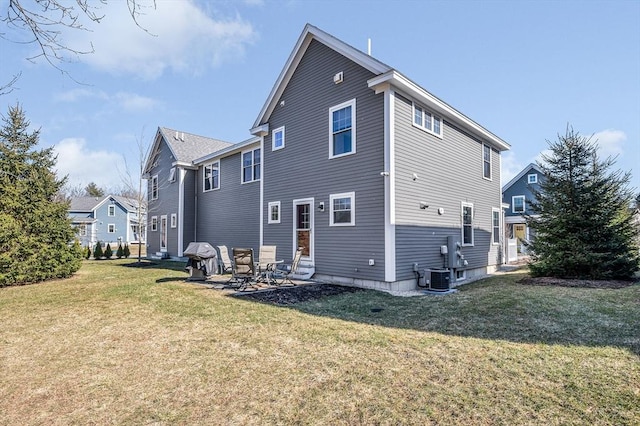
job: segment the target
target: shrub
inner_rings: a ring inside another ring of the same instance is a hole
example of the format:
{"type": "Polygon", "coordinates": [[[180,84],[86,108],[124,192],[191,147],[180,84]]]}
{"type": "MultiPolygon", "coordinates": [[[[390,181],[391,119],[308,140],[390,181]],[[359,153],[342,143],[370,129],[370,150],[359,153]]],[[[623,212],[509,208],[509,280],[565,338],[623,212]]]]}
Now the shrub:
{"type": "Polygon", "coordinates": [[[128,243],[125,243],[124,250],[124,257],[127,258],[129,257],[131,253],[129,248],[128,243]]]}
{"type": "Polygon", "coordinates": [[[108,243],[104,252],[104,256],[106,259],[110,259],[111,258],[113,254],[110,244],[108,243]]]}
{"type": "Polygon", "coordinates": [[[101,244],[101,242],[97,242],[95,247],[94,250],[94,259],[101,259],[103,256],[103,252],[101,244]]]}
{"type": "Polygon", "coordinates": [[[116,253],[116,257],[119,259],[123,257],[124,256],[124,252],[123,247],[121,243],[119,243],[118,246],[116,253]]]}

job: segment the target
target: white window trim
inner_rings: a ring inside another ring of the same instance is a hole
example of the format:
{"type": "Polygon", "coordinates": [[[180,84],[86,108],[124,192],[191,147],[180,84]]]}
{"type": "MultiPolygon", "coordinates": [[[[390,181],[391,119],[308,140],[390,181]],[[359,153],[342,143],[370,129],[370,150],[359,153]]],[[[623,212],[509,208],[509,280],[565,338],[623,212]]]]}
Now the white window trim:
{"type": "Polygon", "coordinates": [[[492,245],[500,245],[500,241],[502,240],[502,229],[501,210],[497,208],[492,208],[491,221],[491,228],[492,232],[491,237],[491,241],[492,245]],[[495,228],[493,220],[494,218],[494,214],[497,213],[498,215],[498,242],[495,242],[495,228]]]}
{"type": "Polygon", "coordinates": [[[355,98],[348,101],[335,106],[329,108],[329,159],[345,157],[356,153],[356,100],[355,98]],[[346,153],[335,155],[333,153],[333,112],[351,106],[351,132],[352,150],[346,153]]]}
{"type": "Polygon", "coordinates": [[[527,181],[528,184],[537,184],[538,182],[538,177],[537,173],[533,173],[535,174],[528,174],[527,181]]]}
{"type": "Polygon", "coordinates": [[[277,224],[281,223],[281,203],[280,201],[277,201],[273,202],[269,202],[268,205],[268,224],[277,224]],[[277,207],[278,215],[278,216],[277,220],[272,219],[271,213],[272,211],[272,207],[277,207]]]}
{"type": "Polygon", "coordinates": [[[221,185],[221,171],[220,162],[218,161],[214,161],[214,162],[207,164],[203,166],[202,179],[202,183],[203,193],[206,192],[214,191],[220,189],[221,185]],[[218,186],[214,188],[212,183],[212,188],[208,189],[205,189],[206,177],[206,170],[207,168],[211,168],[211,173],[213,173],[213,170],[216,169],[218,170],[218,186]],[[217,164],[216,168],[214,165],[217,164]]]}
{"type": "Polygon", "coordinates": [[[172,213],[170,217],[170,227],[172,228],[176,228],[177,226],[177,215],[176,213],[172,213]]]}
{"type": "Polygon", "coordinates": [[[484,143],[482,143],[482,173],[483,179],[490,181],[492,181],[493,173],[492,166],[493,168],[492,159],[493,155],[492,148],[488,145],[484,143]],[[488,160],[489,168],[489,177],[484,176],[485,159],[484,155],[485,153],[485,149],[489,149],[489,162],[488,160]]]}
{"type": "Polygon", "coordinates": [[[329,216],[330,221],[329,226],[355,226],[355,216],[356,212],[355,197],[355,192],[350,192],[348,193],[330,194],[329,206],[330,218],[329,216]],[[334,199],[339,199],[342,198],[351,198],[351,221],[348,223],[334,223],[334,199]]]}
{"type": "Polygon", "coordinates": [[[156,173],[151,179],[151,200],[156,200],[158,199],[159,191],[158,180],[158,176],[156,173]],[[155,187],[155,192],[154,190],[155,187]]]}
{"type": "Polygon", "coordinates": [[[517,196],[512,196],[512,213],[524,213],[526,210],[526,200],[524,195],[515,195],[517,196]],[[515,208],[515,200],[521,198],[522,200],[522,204],[523,208],[522,211],[516,211],[515,208]]]}
{"type": "Polygon", "coordinates": [[[474,218],[474,207],[473,203],[463,202],[461,204],[461,212],[460,210],[461,216],[460,215],[461,223],[461,240],[462,246],[467,246],[469,247],[474,246],[475,241],[474,218]],[[464,207],[471,207],[471,243],[464,243],[464,228],[465,227],[464,220],[464,207]]]}
{"type": "Polygon", "coordinates": [[[116,228],[115,223],[109,223],[107,226],[107,232],[110,233],[116,233],[116,228]]]}
{"type": "Polygon", "coordinates": [[[108,206],[108,216],[110,217],[114,217],[115,215],[115,210],[116,206],[113,204],[109,205],[108,206]]]}
{"type": "Polygon", "coordinates": [[[78,227],[78,235],[81,236],[87,236],[87,225],[85,224],[80,224],[78,227]]]}
{"type": "MultiPolygon", "coordinates": [[[[256,182],[260,182],[261,178],[255,179],[255,167],[256,163],[254,162],[255,158],[255,151],[259,151],[261,148],[254,148],[254,149],[243,151],[242,150],[240,159],[241,175],[241,184],[246,184],[256,182]],[[252,154],[251,175],[252,179],[245,181],[244,178],[244,154],[251,152],[252,154]]],[[[261,151],[261,155],[260,167],[261,171],[260,175],[262,176],[263,171],[262,168],[262,162],[263,154],[261,151]]]]}
{"type": "Polygon", "coordinates": [[[421,105],[416,105],[415,102],[412,102],[411,121],[412,125],[417,128],[428,133],[433,135],[441,139],[443,138],[443,134],[444,122],[443,118],[439,115],[435,114],[421,105]],[[415,121],[415,110],[417,106],[423,113],[422,118],[422,123],[418,125],[415,121]],[[429,128],[424,125],[425,121],[424,116],[425,112],[429,113],[432,118],[432,128],[429,128]],[[439,120],[440,124],[440,132],[438,133],[433,130],[435,117],[439,120]]]}
{"type": "Polygon", "coordinates": [[[286,127],[282,126],[278,128],[277,128],[272,131],[272,151],[282,150],[285,146],[285,128],[286,127]],[[275,137],[277,133],[282,133],[282,145],[278,147],[275,146],[275,141],[276,137],[275,137]]]}
{"type": "Polygon", "coordinates": [[[466,270],[456,270],[455,276],[455,280],[458,281],[462,281],[466,279],[466,270]],[[458,273],[459,273],[462,272],[462,276],[460,277],[458,277],[458,273]]]}
{"type": "Polygon", "coordinates": [[[157,231],[158,219],[158,217],[157,216],[153,216],[151,217],[150,226],[150,230],[154,232],[157,231]]]}
{"type": "Polygon", "coordinates": [[[172,183],[176,181],[176,169],[177,168],[173,167],[169,170],[169,175],[168,182],[172,183]]]}

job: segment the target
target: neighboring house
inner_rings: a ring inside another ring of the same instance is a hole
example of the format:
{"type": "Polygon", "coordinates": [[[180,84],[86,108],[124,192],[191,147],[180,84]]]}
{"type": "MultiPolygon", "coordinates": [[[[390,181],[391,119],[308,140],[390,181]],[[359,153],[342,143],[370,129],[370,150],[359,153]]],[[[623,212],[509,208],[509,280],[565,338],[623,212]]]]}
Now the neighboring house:
{"type": "Polygon", "coordinates": [[[108,195],[104,197],[80,197],[72,198],[70,203],[69,216],[75,229],[77,237],[81,245],[93,247],[99,241],[106,243],[128,243],[137,242],[142,238],[143,242],[145,237],[139,235],[137,203],[125,197],[108,195]]]}
{"type": "Polygon", "coordinates": [[[148,196],[147,217],[147,253],[153,257],[181,257],[189,242],[196,241],[196,208],[199,189],[196,188],[198,171],[193,161],[212,152],[219,151],[233,144],[226,142],[165,128],[159,126],[144,172],[144,177],[148,183],[147,192],[148,196]]]}
{"type": "MultiPolygon", "coordinates": [[[[449,267],[454,281],[494,271],[502,261],[502,227],[500,173],[500,156],[509,144],[390,67],[313,26],[307,24],[250,131],[256,138],[197,157],[191,166],[198,166],[196,209],[191,218],[195,227],[194,240],[233,246],[277,245],[277,258],[291,259],[297,247],[302,248],[308,275],[340,283],[391,290],[413,289],[416,285],[416,269],[449,267]],[[211,176],[217,176],[217,184],[208,183],[211,176]]],[[[171,256],[181,256],[181,251],[173,251],[171,256]]]]}
{"type": "Polygon", "coordinates": [[[545,177],[542,170],[535,164],[532,163],[527,166],[509,182],[502,188],[502,200],[506,207],[505,212],[505,232],[507,239],[516,240],[517,246],[517,254],[526,254],[526,247],[525,243],[529,241],[533,238],[533,231],[526,225],[525,215],[532,214],[530,207],[531,202],[535,200],[532,190],[540,191],[540,185],[544,180],[545,177]]]}

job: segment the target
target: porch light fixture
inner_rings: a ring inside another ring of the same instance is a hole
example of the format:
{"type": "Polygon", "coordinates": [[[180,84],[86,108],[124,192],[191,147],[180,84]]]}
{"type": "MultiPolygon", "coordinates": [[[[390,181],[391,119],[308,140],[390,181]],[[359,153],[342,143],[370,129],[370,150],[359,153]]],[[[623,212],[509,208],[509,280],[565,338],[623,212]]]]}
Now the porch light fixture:
{"type": "Polygon", "coordinates": [[[322,212],[323,210],[324,212],[325,207],[324,202],[320,202],[318,206],[318,210],[322,212]]]}

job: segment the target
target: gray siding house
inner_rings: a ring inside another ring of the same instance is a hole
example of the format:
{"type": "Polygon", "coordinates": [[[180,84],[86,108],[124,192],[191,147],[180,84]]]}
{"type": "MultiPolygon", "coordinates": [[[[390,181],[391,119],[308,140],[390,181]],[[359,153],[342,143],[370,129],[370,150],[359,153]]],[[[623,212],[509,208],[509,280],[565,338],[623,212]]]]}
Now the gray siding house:
{"type": "Polygon", "coordinates": [[[451,267],[454,281],[493,271],[502,261],[502,227],[500,173],[500,153],[510,148],[506,142],[416,84],[397,71],[315,27],[307,24],[252,128],[252,133],[262,139],[264,172],[261,209],[262,227],[261,244],[277,244],[279,257],[290,258],[296,247],[301,247],[317,278],[354,285],[392,290],[414,289],[416,284],[415,263],[418,269],[451,267]]]}
{"type": "Polygon", "coordinates": [[[136,202],[120,196],[109,195],[104,197],[76,197],[71,199],[69,212],[68,216],[76,230],[76,236],[82,246],[92,247],[99,241],[105,243],[126,243],[137,242],[140,238],[136,202]]]}
{"type": "Polygon", "coordinates": [[[159,126],[144,169],[144,177],[148,182],[147,191],[148,202],[147,211],[147,252],[149,256],[166,258],[173,257],[180,258],[189,242],[196,241],[196,218],[198,170],[192,160],[233,145],[226,142],[165,128],[159,126]]]}
{"type": "Polygon", "coordinates": [[[505,231],[508,239],[516,239],[518,253],[524,252],[526,247],[522,244],[533,238],[531,230],[527,227],[524,215],[531,214],[530,203],[535,200],[532,190],[540,191],[540,184],[544,181],[545,177],[542,170],[536,164],[532,163],[527,166],[509,182],[502,188],[502,199],[504,204],[509,206],[505,209],[505,231]]]}
{"type": "MultiPolygon", "coordinates": [[[[394,69],[309,24],[304,29],[252,127],[253,139],[207,152],[183,164],[185,172],[196,168],[194,214],[190,219],[195,230],[192,240],[258,249],[260,245],[277,245],[277,258],[291,260],[297,247],[302,249],[305,275],[338,283],[389,290],[407,290],[416,288],[416,270],[448,268],[455,281],[494,271],[502,261],[503,225],[501,208],[500,155],[510,146],[497,136],[419,86],[394,69]]],[[[157,158],[150,170],[168,170],[177,160],[157,158]]],[[[165,215],[181,203],[176,195],[161,204],[165,215]]],[[[173,144],[160,131],[155,143],[173,144]]],[[[184,234],[179,248],[189,241],[184,234]]],[[[181,255],[181,250],[168,250],[171,254],[181,255]]]]}

